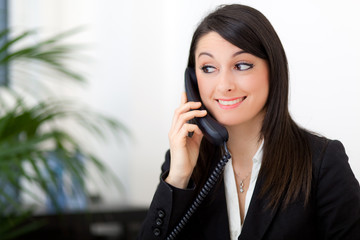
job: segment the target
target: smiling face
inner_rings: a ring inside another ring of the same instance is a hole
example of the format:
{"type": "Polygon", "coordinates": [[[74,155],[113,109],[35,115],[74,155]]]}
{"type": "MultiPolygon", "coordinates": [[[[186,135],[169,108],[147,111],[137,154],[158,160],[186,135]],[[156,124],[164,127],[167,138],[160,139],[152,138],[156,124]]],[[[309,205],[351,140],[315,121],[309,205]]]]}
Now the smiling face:
{"type": "Polygon", "coordinates": [[[267,61],[246,52],[222,38],[217,32],[210,32],[200,38],[195,51],[195,66],[201,99],[208,110],[220,123],[227,127],[250,123],[256,123],[261,124],[265,111],[264,107],[268,97],[269,87],[269,69],[267,61]]]}

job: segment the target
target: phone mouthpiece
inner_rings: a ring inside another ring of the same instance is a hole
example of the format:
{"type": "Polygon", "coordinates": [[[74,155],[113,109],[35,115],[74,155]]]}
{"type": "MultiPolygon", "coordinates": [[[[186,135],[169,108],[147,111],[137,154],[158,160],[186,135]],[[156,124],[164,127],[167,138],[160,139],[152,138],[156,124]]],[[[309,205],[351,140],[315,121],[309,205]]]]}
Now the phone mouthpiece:
{"type": "Polygon", "coordinates": [[[228,141],[228,133],[225,127],[221,125],[215,120],[212,118],[208,118],[204,117],[202,118],[197,118],[194,120],[198,123],[197,124],[203,133],[206,139],[213,144],[217,146],[221,146],[222,145],[228,141]]]}

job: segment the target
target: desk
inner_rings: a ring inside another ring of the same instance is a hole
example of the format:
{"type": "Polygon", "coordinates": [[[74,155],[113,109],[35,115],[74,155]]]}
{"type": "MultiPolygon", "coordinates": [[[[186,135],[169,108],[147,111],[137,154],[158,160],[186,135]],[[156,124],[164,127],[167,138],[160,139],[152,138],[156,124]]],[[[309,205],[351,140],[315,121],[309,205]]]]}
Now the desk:
{"type": "Polygon", "coordinates": [[[50,240],[101,240],[129,240],[136,239],[136,236],[146,215],[147,211],[147,207],[126,207],[119,207],[90,209],[86,211],[69,212],[58,214],[36,214],[28,222],[43,221],[45,225],[37,230],[16,239],[17,240],[50,240]]]}

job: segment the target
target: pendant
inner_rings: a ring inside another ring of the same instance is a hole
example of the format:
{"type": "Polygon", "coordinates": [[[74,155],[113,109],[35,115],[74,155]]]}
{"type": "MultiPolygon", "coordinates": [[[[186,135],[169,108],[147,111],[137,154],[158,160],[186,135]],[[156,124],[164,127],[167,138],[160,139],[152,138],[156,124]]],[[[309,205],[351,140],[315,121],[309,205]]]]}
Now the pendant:
{"type": "Polygon", "coordinates": [[[239,188],[240,193],[243,193],[244,191],[243,186],[244,188],[244,184],[243,181],[240,181],[239,188]]]}

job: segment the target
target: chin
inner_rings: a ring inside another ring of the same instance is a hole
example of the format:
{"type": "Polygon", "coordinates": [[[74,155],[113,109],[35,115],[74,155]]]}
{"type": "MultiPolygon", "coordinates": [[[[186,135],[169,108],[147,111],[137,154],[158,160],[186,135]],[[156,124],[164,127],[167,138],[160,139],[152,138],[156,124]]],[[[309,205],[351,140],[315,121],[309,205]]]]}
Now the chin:
{"type": "Polygon", "coordinates": [[[233,117],[232,118],[228,117],[227,118],[221,117],[219,117],[218,120],[219,123],[226,127],[230,127],[240,125],[246,122],[246,120],[245,119],[241,119],[233,117]]]}
{"type": "Polygon", "coordinates": [[[219,115],[216,119],[219,123],[226,127],[232,127],[244,125],[245,126],[246,124],[249,128],[250,125],[257,124],[261,124],[263,118],[263,114],[253,115],[255,116],[251,115],[247,114],[248,115],[241,114],[241,116],[238,115],[240,114],[232,115],[226,115],[222,114],[224,115],[219,115]]]}

